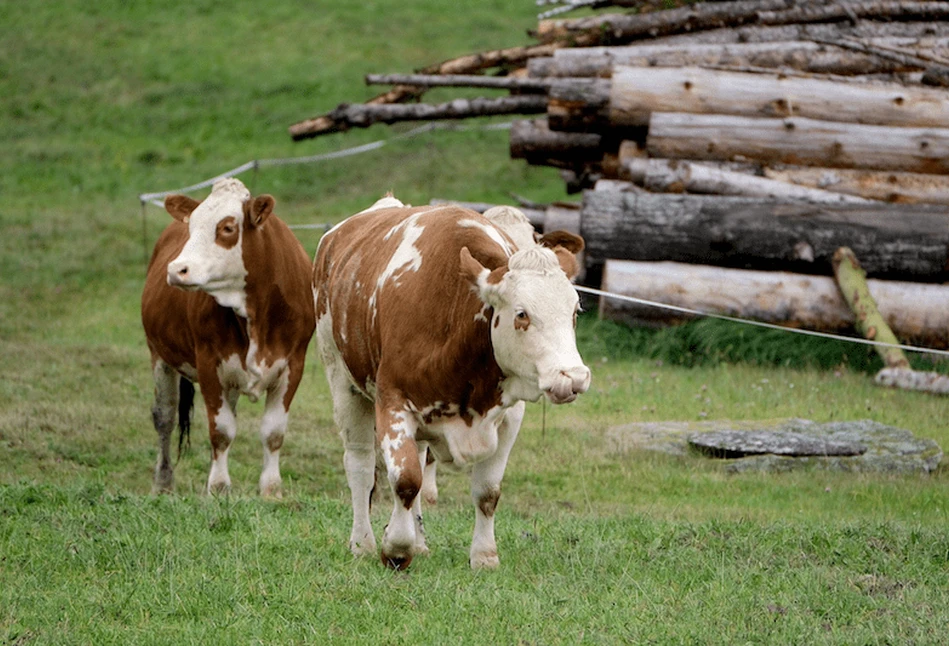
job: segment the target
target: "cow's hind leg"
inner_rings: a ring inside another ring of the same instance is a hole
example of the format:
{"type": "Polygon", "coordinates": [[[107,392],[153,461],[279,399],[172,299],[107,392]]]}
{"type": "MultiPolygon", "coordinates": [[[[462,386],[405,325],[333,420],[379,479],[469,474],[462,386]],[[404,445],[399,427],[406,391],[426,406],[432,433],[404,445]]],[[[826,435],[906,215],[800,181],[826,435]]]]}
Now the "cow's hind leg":
{"type": "Polygon", "coordinates": [[[355,556],[375,554],[376,544],[370,520],[370,500],[375,484],[376,455],[373,404],[353,387],[345,371],[335,362],[326,362],[325,366],[333,400],[334,420],[344,444],[344,466],[351,495],[353,518],[349,547],[355,556]]]}
{"type": "Polygon", "coordinates": [[[168,493],[174,490],[173,466],[170,457],[170,444],[175,424],[178,405],[180,376],[173,368],[159,358],[153,362],[153,372],[155,388],[155,399],[152,411],[153,424],[158,435],[159,445],[159,452],[158,459],[154,474],[153,487],[153,493],[168,493]]]}
{"type": "MultiPolygon", "coordinates": [[[[382,539],[381,558],[386,566],[399,570],[408,567],[416,552],[420,526],[420,506],[417,501],[422,484],[422,470],[418,446],[415,439],[418,424],[414,416],[398,395],[386,395],[382,384],[377,384],[379,391],[376,401],[376,421],[377,431],[391,489],[394,495],[393,510],[382,539]]],[[[424,538],[422,544],[424,550],[424,538]]]]}
{"type": "Polygon", "coordinates": [[[483,568],[490,569],[497,568],[499,564],[494,529],[494,515],[500,495],[500,487],[508,459],[518,434],[525,411],[525,404],[521,402],[508,410],[498,429],[498,444],[496,453],[486,460],[474,465],[471,476],[471,493],[475,508],[475,525],[470,552],[470,564],[473,569],[483,568]]]}

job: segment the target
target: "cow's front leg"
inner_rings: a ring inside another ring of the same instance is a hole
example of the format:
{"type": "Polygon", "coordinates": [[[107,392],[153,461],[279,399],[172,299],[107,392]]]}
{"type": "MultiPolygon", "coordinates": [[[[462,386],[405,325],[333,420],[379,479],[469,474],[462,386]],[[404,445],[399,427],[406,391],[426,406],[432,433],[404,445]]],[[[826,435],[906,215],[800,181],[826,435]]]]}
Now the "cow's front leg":
{"type": "Polygon", "coordinates": [[[376,428],[390,486],[394,496],[393,510],[382,539],[381,558],[385,565],[397,570],[407,568],[416,552],[416,500],[422,484],[422,471],[416,439],[417,421],[401,398],[383,394],[380,390],[376,403],[376,428]]]}
{"type": "Polygon", "coordinates": [[[494,528],[494,517],[500,494],[501,483],[509,456],[518,434],[525,411],[525,402],[520,402],[507,410],[499,426],[497,451],[489,458],[473,466],[471,477],[471,493],[475,508],[475,524],[470,553],[470,564],[473,569],[485,568],[492,569],[497,568],[499,564],[494,528]]]}
{"type": "Polygon", "coordinates": [[[212,494],[229,492],[231,485],[228,470],[228,451],[237,433],[236,406],[240,392],[236,390],[223,391],[215,375],[213,380],[201,380],[201,389],[207,412],[212,455],[212,461],[207,486],[207,492],[212,494]]]}
{"type": "Polygon", "coordinates": [[[264,409],[264,415],[260,422],[260,440],[264,450],[264,466],[260,473],[260,482],[257,489],[262,497],[281,498],[283,481],[280,477],[280,449],[283,445],[283,439],[287,432],[290,402],[300,380],[298,375],[285,371],[267,391],[267,403],[264,409]]]}
{"type": "Polygon", "coordinates": [[[153,372],[155,388],[155,399],[152,411],[153,424],[158,434],[159,444],[159,455],[155,469],[153,485],[153,493],[169,493],[173,491],[174,487],[173,467],[170,458],[170,441],[175,425],[178,406],[180,377],[172,367],[160,359],[155,359],[153,363],[153,372]]]}

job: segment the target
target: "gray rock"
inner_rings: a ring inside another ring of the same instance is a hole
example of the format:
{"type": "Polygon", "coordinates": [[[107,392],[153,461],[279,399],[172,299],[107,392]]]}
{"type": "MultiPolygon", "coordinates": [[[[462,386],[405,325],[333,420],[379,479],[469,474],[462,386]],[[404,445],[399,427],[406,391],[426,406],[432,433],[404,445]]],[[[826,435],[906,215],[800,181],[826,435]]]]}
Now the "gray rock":
{"type": "Polygon", "coordinates": [[[701,437],[717,433],[719,444],[725,438],[735,439],[743,433],[752,442],[744,446],[751,449],[757,444],[760,450],[745,450],[742,457],[731,457],[739,453],[722,450],[724,468],[731,472],[756,471],[788,471],[803,468],[813,468],[855,472],[930,473],[938,467],[943,453],[935,441],[915,437],[910,431],[867,420],[827,423],[822,424],[802,419],[755,421],[647,422],[614,427],[608,430],[607,437],[611,450],[623,455],[638,450],[657,451],[680,456],[701,455],[693,445],[710,444],[701,437]],[[766,437],[771,441],[778,440],[767,452],[761,442],[766,437]],[[813,451],[814,446],[835,447],[836,451],[813,451]],[[811,446],[809,451],[797,450],[805,446],[811,446]]]}
{"type": "Polygon", "coordinates": [[[688,437],[689,444],[700,452],[710,457],[729,459],[741,458],[753,455],[770,454],[793,457],[822,456],[848,456],[861,455],[867,451],[867,447],[860,443],[834,440],[804,433],[789,431],[746,431],[725,430],[694,434],[688,437]]]}

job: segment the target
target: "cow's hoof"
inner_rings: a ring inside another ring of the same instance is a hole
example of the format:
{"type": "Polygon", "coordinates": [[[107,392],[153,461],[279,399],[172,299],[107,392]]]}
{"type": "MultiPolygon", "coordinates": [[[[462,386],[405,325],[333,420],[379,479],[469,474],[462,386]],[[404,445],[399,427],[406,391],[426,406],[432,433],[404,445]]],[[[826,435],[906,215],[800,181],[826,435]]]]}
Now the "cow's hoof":
{"type": "Polygon", "coordinates": [[[278,500],[282,499],[282,483],[279,481],[260,486],[260,495],[265,498],[278,500]]]}
{"type": "Polygon", "coordinates": [[[232,484],[228,481],[216,481],[218,482],[209,483],[208,488],[208,493],[211,495],[225,495],[229,493],[232,484]]]}
{"type": "Polygon", "coordinates": [[[489,553],[472,554],[470,558],[470,565],[473,570],[493,570],[498,568],[500,563],[496,552],[487,552],[489,553]]]}
{"type": "Polygon", "coordinates": [[[152,489],[152,494],[171,494],[174,490],[174,479],[173,472],[169,469],[156,471],[152,489]]]}
{"type": "Polygon", "coordinates": [[[413,559],[413,554],[403,555],[396,555],[390,556],[386,555],[384,551],[380,551],[381,562],[388,568],[398,571],[406,569],[411,563],[413,559]]]}

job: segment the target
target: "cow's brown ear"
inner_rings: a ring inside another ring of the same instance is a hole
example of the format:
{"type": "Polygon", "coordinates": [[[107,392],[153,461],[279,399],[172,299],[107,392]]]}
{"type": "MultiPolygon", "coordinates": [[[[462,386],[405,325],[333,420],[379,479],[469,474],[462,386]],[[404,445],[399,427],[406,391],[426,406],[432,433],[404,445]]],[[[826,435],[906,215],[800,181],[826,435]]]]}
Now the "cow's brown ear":
{"type": "Polygon", "coordinates": [[[553,249],[559,246],[572,253],[577,254],[583,250],[585,246],[583,238],[577,235],[564,230],[559,230],[548,233],[545,233],[538,242],[543,246],[553,249]]]}
{"type": "Polygon", "coordinates": [[[580,266],[575,253],[561,246],[557,246],[553,250],[563,271],[571,281],[579,274],[580,266]]]}
{"type": "Polygon", "coordinates": [[[508,270],[507,264],[498,267],[491,271],[474,258],[467,247],[463,247],[460,252],[460,273],[473,285],[482,301],[492,306],[496,306],[500,301],[500,291],[499,284],[508,270]]]}
{"type": "Polygon", "coordinates": [[[248,226],[253,227],[261,226],[272,213],[275,205],[275,200],[271,195],[265,194],[257,197],[244,203],[244,207],[245,220],[248,226]]]}
{"type": "Polygon", "coordinates": [[[196,209],[200,202],[184,195],[177,194],[166,196],[164,203],[165,208],[172,217],[180,222],[187,223],[190,215],[196,209]]]}

